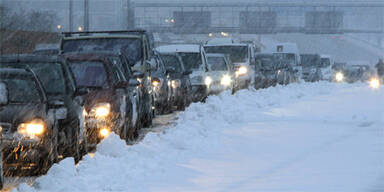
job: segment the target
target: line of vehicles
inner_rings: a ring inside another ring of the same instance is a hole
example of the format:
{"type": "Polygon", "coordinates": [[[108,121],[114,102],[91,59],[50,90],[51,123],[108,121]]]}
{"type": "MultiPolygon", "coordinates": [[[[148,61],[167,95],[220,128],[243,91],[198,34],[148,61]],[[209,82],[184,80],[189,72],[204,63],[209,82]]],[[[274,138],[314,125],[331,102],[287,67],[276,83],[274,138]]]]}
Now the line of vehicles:
{"type": "MultiPolygon", "coordinates": [[[[63,158],[73,157],[76,163],[90,150],[94,150],[97,144],[112,132],[118,135],[129,144],[133,144],[137,141],[140,129],[151,126],[153,119],[156,115],[170,113],[175,110],[183,110],[193,102],[202,102],[210,95],[220,93],[227,90],[232,92],[252,86],[256,88],[264,88],[278,84],[286,85],[302,78],[307,81],[332,80],[334,75],[330,66],[335,66],[330,56],[300,55],[294,45],[277,45],[274,50],[268,53],[256,53],[255,44],[247,42],[239,43],[226,39],[213,39],[203,44],[180,44],[164,45],[155,47],[153,35],[145,30],[129,30],[125,31],[104,31],[63,33],[59,49],[41,50],[29,55],[0,55],[0,120],[1,142],[0,185],[2,185],[3,175],[36,175],[45,174],[52,164],[63,158]]],[[[343,79],[350,80],[344,72],[343,79]]],[[[336,73],[336,81],[340,74],[336,73]]]]}

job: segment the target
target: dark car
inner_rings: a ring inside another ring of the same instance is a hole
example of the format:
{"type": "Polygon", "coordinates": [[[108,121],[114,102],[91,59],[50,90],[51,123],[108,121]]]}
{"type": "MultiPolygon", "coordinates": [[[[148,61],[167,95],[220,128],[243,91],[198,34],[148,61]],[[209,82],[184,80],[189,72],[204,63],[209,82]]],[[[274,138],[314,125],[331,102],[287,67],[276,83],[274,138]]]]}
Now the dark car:
{"type": "Polygon", "coordinates": [[[172,106],[176,106],[178,110],[184,110],[192,101],[192,85],[189,76],[193,71],[186,71],[182,62],[180,58],[177,53],[161,53],[160,56],[165,65],[167,73],[171,79],[172,95],[171,100],[172,106]]]}
{"type": "MultiPolygon", "coordinates": [[[[104,55],[93,54],[89,53],[77,53],[72,54],[67,54],[63,55],[71,70],[75,78],[77,88],[83,91],[85,120],[87,132],[88,144],[92,148],[104,138],[112,131],[119,135],[123,140],[132,137],[128,134],[132,132],[132,119],[134,111],[133,106],[134,99],[128,87],[132,86],[126,79],[123,73],[118,66],[112,63],[112,60],[104,55]]],[[[139,86],[138,82],[133,82],[135,86],[139,86]]]]}
{"type": "Polygon", "coordinates": [[[87,153],[87,148],[86,131],[84,127],[84,118],[83,114],[84,108],[77,93],[77,91],[74,79],[68,67],[60,57],[54,56],[32,55],[19,55],[17,56],[6,56],[0,57],[0,67],[9,66],[21,68],[29,67],[34,71],[42,83],[47,95],[49,101],[58,101],[63,102],[64,106],[63,111],[65,114],[59,121],[59,131],[58,129],[59,136],[58,143],[59,155],[63,155],[63,157],[68,157],[73,156],[76,162],[81,159],[82,155],[87,153]]]}
{"type": "Polygon", "coordinates": [[[0,68],[0,117],[1,139],[1,144],[3,159],[4,173],[26,173],[34,175],[37,174],[45,174],[51,165],[57,161],[58,155],[57,147],[58,137],[58,125],[57,120],[62,115],[57,108],[62,106],[57,102],[49,101],[42,85],[35,74],[31,70],[25,69],[20,69],[0,68]]]}
{"type": "Polygon", "coordinates": [[[305,81],[311,82],[320,81],[322,78],[323,80],[321,69],[322,61],[321,63],[321,58],[319,54],[300,54],[301,59],[302,71],[302,79],[305,81]]]}
{"type": "Polygon", "coordinates": [[[132,71],[140,73],[143,78],[138,78],[141,83],[140,89],[141,87],[143,95],[142,101],[139,104],[143,110],[144,114],[140,117],[140,121],[144,127],[148,127],[152,124],[152,120],[154,116],[153,110],[154,106],[152,91],[152,85],[150,73],[151,66],[155,65],[153,53],[153,35],[148,31],[140,29],[133,29],[135,30],[115,31],[110,31],[74,32],[64,33],[60,45],[60,51],[61,53],[99,51],[119,51],[128,59],[128,63],[132,71]]]}
{"type": "Polygon", "coordinates": [[[160,57],[159,53],[155,53],[156,63],[156,68],[153,69],[151,73],[152,81],[153,92],[155,104],[155,109],[158,114],[164,114],[168,112],[172,112],[172,104],[171,100],[172,96],[172,80],[170,76],[169,76],[167,72],[166,67],[163,61],[160,57]]]}
{"type": "Polygon", "coordinates": [[[353,83],[360,81],[364,82],[369,80],[369,78],[374,74],[368,65],[347,65],[341,70],[342,71],[337,73],[342,74],[343,78],[342,77],[341,81],[336,80],[339,82],[344,81],[344,82],[353,83]]]}
{"type": "Polygon", "coordinates": [[[299,81],[298,80],[298,74],[297,76],[298,70],[293,68],[295,67],[294,65],[296,64],[292,61],[293,60],[286,57],[288,55],[281,53],[274,53],[273,55],[274,57],[274,61],[277,72],[277,83],[281,85],[285,85],[299,81]]]}
{"type": "Polygon", "coordinates": [[[274,61],[274,58],[272,54],[259,54],[254,58],[256,59],[255,70],[255,88],[258,89],[262,88],[266,88],[277,85],[277,76],[278,70],[276,65],[274,61]]]}

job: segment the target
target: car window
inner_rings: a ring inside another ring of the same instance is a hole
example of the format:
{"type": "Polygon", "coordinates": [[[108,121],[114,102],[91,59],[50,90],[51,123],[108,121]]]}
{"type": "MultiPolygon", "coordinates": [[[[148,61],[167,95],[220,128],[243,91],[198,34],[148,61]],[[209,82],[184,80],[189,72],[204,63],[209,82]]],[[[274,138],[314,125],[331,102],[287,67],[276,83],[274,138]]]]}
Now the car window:
{"type": "Polygon", "coordinates": [[[67,92],[67,87],[66,85],[62,67],[60,63],[28,63],[28,64],[37,75],[42,83],[48,95],[55,94],[63,94],[67,92]]]}
{"type": "Polygon", "coordinates": [[[247,62],[246,61],[248,57],[248,46],[208,46],[204,48],[207,53],[214,53],[229,54],[230,56],[231,61],[235,63],[243,62],[247,62]]]}
{"type": "Polygon", "coordinates": [[[8,98],[10,103],[38,103],[42,101],[41,96],[39,93],[38,87],[35,80],[31,78],[23,77],[24,78],[17,77],[13,77],[9,78],[0,76],[1,81],[5,83],[7,85],[8,91],[8,98]]]}
{"type": "Polygon", "coordinates": [[[75,62],[70,62],[69,65],[75,78],[77,86],[80,87],[108,87],[107,73],[104,65],[102,62],[90,61],[73,61],[75,62]]]}
{"type": "Polygon", "coordinates": [[[164,62],[166,68],[172,67],[177,72],[182,72],[181,64],[177,56],[175,55],[163,55],[161,56],[164,62]]]}
{"type": "Polygon", "coordinates": [[[202,58],[200,53],[179,53],[179,55],[180,55],[185,68],[185,70],[189,71],[198,70],[199,70],[202,64],[202,58]]]}
{"type": "Polygon", "coordinates": [[[228,69],[228,67],[226,63],[224,58],[222,57],[209,57],[207,58],[208,62],[209,68],[211,71],[227,71],[228,69]]]}

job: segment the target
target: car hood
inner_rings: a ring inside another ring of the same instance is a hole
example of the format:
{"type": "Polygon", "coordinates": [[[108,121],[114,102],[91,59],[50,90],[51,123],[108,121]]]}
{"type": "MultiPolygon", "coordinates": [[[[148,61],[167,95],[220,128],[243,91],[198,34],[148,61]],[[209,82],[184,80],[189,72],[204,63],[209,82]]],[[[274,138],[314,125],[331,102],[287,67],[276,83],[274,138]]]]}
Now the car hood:
{"type": "Polygon", "coordinates": [[[22,104],[11,104],[4,106],[0,107],[0,122],[4,123],[8,123],[12,124],[14,128],[18,126],[20,124],[25,122],[30,121],[36,118],[44,118],[46,113],[44,109],[43,104],[26,104],[28,105],[22,104]]]}
{"type": "Polygon", "coordinates": [[[220,80],[223,76],[227,74],[229,75],[229,72],[227,71],[210,71],[206,74],[208,75],[214,80],[220,80]]]}
{"type": "Polygon", "coordinates": [[[100,89],[95,90],[92,90],[87,94],[83,96],[84,100],[84,105],[87,110],[88,110],[96,104],[106,102],[111,103],[114,98],[114,91],[111,89],[100,89]]]}

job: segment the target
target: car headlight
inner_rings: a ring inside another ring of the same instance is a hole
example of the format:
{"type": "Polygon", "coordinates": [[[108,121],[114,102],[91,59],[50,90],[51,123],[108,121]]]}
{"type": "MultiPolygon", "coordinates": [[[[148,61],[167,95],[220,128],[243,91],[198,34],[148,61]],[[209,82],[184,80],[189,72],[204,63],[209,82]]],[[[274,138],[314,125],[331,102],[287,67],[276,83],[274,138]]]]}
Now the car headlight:
{"type": "Polygon", "coordinates": [[[180,80],[172,80],[171,83],[172,88],[176,88],[180,86],[181,84],[180,80]]]}
{"type": "Polygon", "coordinates": [[[17,130],[20,135],[33,137],[42,135],[45,131],[46,127],[46,125],[44,121],[40,119],[35,119],[29,122],[23,123],[18,126],[17,130]]]}
{"type": "Polygon", "coordinates": [[[379,88],[380,84],[380,80],[377,78],[371,78],[369,83],[371,88],[375,89],[379,88]]]}
{"type": "Polygon", "coordinates": [[[101,137],[102,136],[104,138],[110,135],[111,131],[110,130],[106,128],[102,128],[99,133],[101,137]]]}
{"type": "Polygon", "coordinates": [[[344,74],[341,72],[337,72],[335,75],[335,80],[338,82],[340,82],[344,80],[344,74]]]}
{"type": "Polygon", "coordinates": [[[212,82],[212,78],[208,76],[206,77],[204,83],[205,81],[206,86],[210,86],[212,82]]]}
{"type": "Polygon", "coordinates": [[[232,80],[230,76],[228,75],[224,75],[221,79],[221,85],[228,86],[231,84],[232,80]]]}
{"type": "Polygon", "coordinates": [[[236,74],[239,75],[244,75],[248,73],[248,68],[245,66],[241,66],[237,69],[236,74]]]}
{"type": "Polygon", "coordinates": [[[109,103],[100,103],[95,105],[94,106],[90,111],[89,116],[92,116],[100,118],[104,118],[108,116],[110,114],[111,106],[109,103]]]}
{"type": "Polygon", "coordinates": [[[152,82],[152,86],[155,87],[159,87],[161,83],[160,80],[156,79],[153,79],[152,82]]]}
{"type": "Polygon", "coordinates": [[[277,72],[278,76],[281,72],[281,71],[280,68],[277,72]]]}

